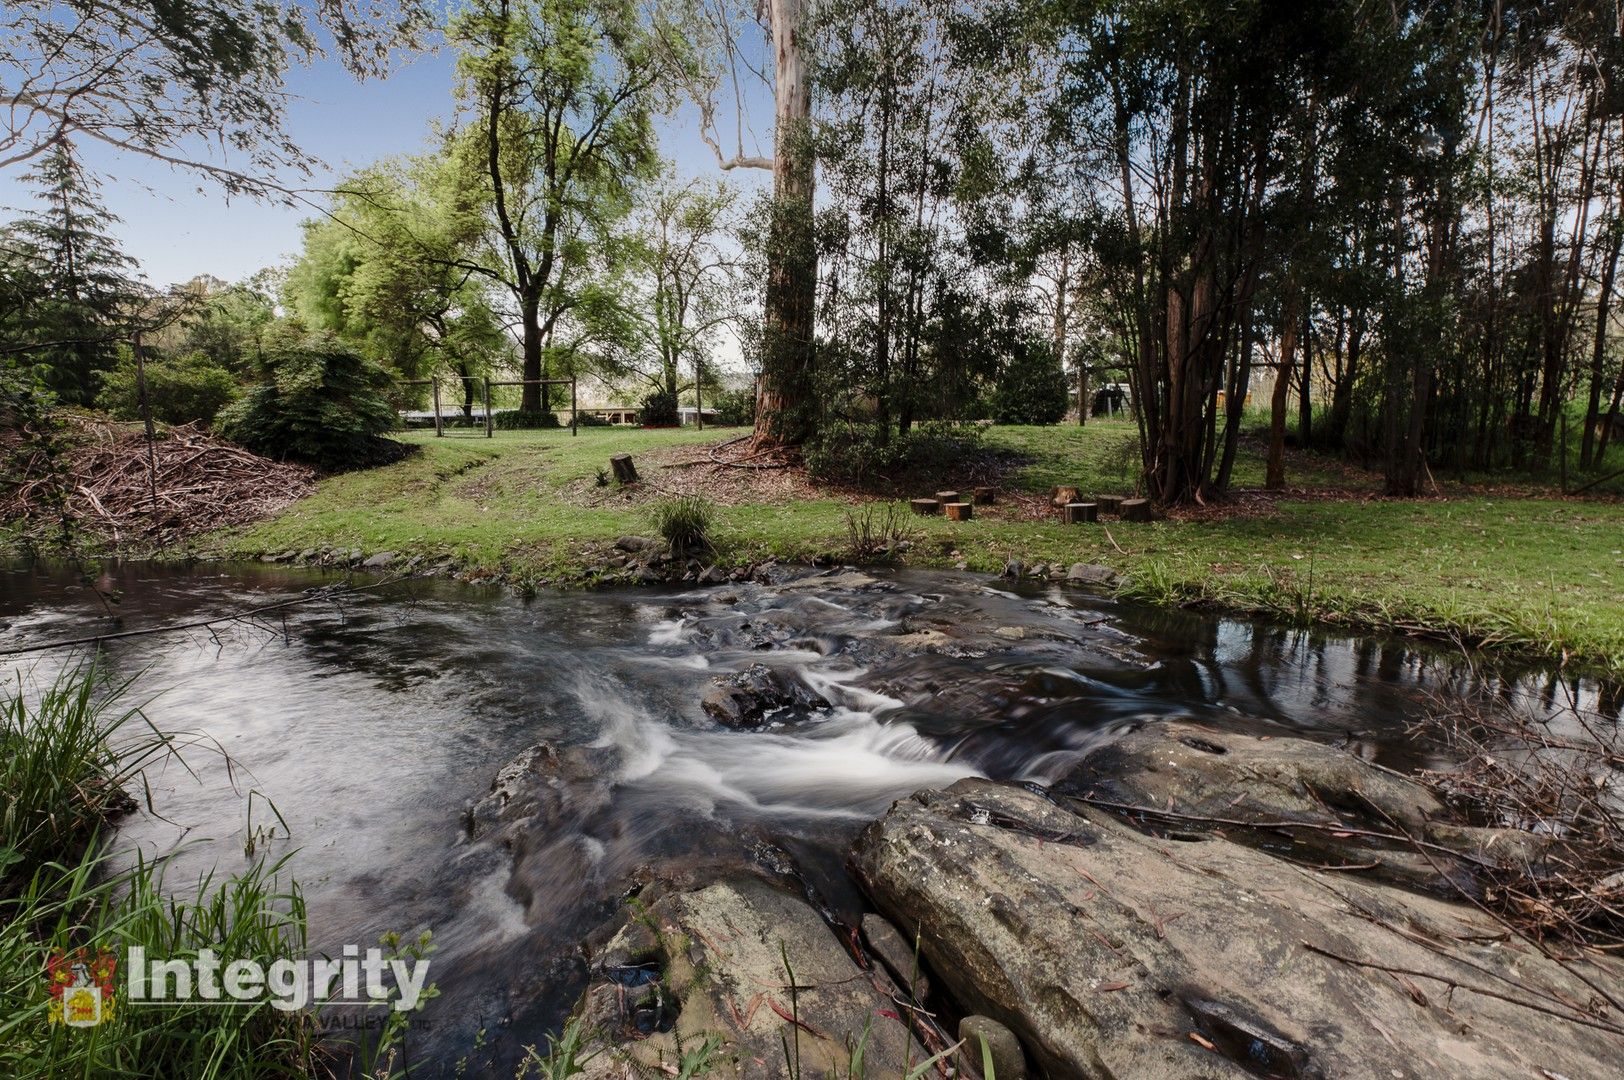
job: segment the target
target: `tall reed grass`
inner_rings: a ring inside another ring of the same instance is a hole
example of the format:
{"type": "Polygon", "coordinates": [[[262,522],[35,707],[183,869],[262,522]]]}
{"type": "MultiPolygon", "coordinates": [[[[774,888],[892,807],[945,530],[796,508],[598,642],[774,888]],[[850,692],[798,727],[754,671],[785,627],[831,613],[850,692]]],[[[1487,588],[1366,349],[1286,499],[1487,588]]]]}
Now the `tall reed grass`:
{"type": "Polygon", "coordinates": [[[0,1077],[35,1080],[77,1077],[184,1078],[191,1080],[327,1075],[339,1060],[325,1051],[310,1013],[274,1011],[268,1002],[224,1006],[196,1003],[159,1006],[119,1001],[125,973],[119,971],[112,1018],[91,1029],[68,1028],[50,1022],[46,975],[48,957],[76,949],[106,950],[122,965],[130,946],[142,946],[150,957],[186,960],[208,947],[223,961],[251,959],[267,966],[278,959],[303,959],[306,950],[305,907],[297,885],[279,885],[286,862],[251,859],[246,869],[227,877],[208,876],[183,891],[166,887],[162,865],[140,860],[121,866],[103,847],[111,819],[136,807],[129,790],[146,792],[141,770],[177,751],[177,742],[150,723],[140,709],[121,705],[129,684],[109,684],[89,667],[67,672],[35,693],[23,677],[0,698],[0,1077]]]}

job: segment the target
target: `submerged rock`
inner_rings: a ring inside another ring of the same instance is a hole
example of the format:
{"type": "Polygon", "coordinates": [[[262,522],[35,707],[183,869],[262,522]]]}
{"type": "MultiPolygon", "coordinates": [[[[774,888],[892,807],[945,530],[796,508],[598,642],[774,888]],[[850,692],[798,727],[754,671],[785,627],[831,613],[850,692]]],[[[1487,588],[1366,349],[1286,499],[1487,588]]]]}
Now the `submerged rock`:
{"type": "MultiPolygon", "coordinates": [[[[963,1008],[1008,1026],[1046,1075],[1141,1080],[1179,1077],[1411,1077],[1600,1076],[1616,1069],[1618,1037],[1594,1026],[1596,990],[1474,908],[1339,874],[1308,870],[1218,836],[1187,843],[1150,837],[1101,812],[1067,809],[1024,787],[965,779],[944,792],[923,792],[899,803],[861,836],[852,854],[851,867],[877,905],[908,934],[923,931],[921,954],[963,1008]],[[1539,1004],[1545,1012],[1503,1000],[1506,996],[1539,1004]]],[[[1593,966],[1584,974],[1617,999],[1624,983],[1593,966]]]]}
{"type": "Polygon", "coordinates": [[[703,711],[719,723],[732,728],[755,728],[765,722],[769,714],[782,709],[798,709],[807,711],[829,708],[828,701],[796,680],[787,678],[763,664],[754,664],[744,671],[719,677],[702,702],[703,711]]]}
{"type": "Polygon", "coordinates": [[[867,1031],[863,1059],[867,1076],[901,1076],[927,1057],[900,1021],[894,1003],[877,990],[806,901],[748,878],[718,882],[698,890],[667,895],[631,917],[590,963],[594,978],[576,1010],[585,1030],[603,1033],[598,1051],[586,1064],[587,1077],[619,1076],[671,1066],[709,1037],[718,1040],[703,1075],[761,1078],[846,1075],[851,1069],[851,1050],[867,1031]]]}

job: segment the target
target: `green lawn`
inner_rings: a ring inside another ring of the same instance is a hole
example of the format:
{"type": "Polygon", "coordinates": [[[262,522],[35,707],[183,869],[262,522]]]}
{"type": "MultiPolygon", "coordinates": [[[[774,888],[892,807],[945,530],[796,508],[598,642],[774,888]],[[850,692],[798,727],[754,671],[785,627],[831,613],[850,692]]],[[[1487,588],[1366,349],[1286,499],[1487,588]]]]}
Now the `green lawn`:
{"type": "MultiPolygon", "coordinates": [[[[1126,573],[1129,592],[1161,603],[1199,602],[1287,617],[1461,637],[1548,656],[1567,654],[1584,667],[1624,672],[1624,502],[1460,495],[1419,501],[1381,501],[1375,477],[1310,458],[1292,460],[1287,481],[1306,495],[1225,519],[1080,526],[1024,519],[1010,499],[966,523],[910,517],[915,536],[909,563],[996,571],[1011,556],[1032,563],[1100,562],[1126,573]]],[[[567,431],[498,432],[495,437],[408,435],[424,452],[391,467],[326,479],[316,493],[270,521],[204,541],[205,555],[250,555],[334,546],[450,557],[469,570],[494,573],[523,586],[593,576],[615,536],[650,531],[649,497],[635,500],[594,482],[612,452],[632,453],[649,487],[659,488],[687,474],[655,464],[651,455],[718,440],[738,433],[587,428],[574,438],[567,431]]],[[[715,540],[724,563],[844,553],[851,498],[785,496],[720,506],[715,540]]],[[[1055,482],[1079,483],[1086,491],[1128,491],[1120,449],[1132,426],[1108,421],[1083,428],[992,428],[986,442],[1028,458],[1005,482],[1011,491],[1044,492],[1055,482]]],[[[1236,484],[1245,487],[1261,480],[1261,460],[1249,452],[1236,463],[1236,484]]]]}

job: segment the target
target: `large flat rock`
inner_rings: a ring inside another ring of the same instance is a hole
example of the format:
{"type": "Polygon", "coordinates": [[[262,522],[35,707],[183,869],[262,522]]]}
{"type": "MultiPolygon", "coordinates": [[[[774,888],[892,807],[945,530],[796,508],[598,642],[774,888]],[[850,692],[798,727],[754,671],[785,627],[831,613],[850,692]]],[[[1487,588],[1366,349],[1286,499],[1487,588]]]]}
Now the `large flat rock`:
{"type": "MultiPolygon", "coordinates": [[[[1591,1010],[1598,993],[1573,973],[1516,939],[1473,907],[1341,874],[1312,870],[1219,837],[1187,841],[1153,838],[1102,812],[1065,808],[1026,788],[968,779],[943,792],[924,792],[898,803],[859,839],[852,856],[853,869],[879,908],[910,936],[921,932],[923,959],[963,1007],[1007,1024],[1047,1075],[1125,1080],[1202,1077],[1595,1077],[1618,1074],[1624,1039],[1597,1026],[1619,1023],[1591,1010]]],[[[1624,980],[1590,967],[1586,974],[1618,1001],[1624,980]]]]}
{"type": "Polygon", "coordinates": [[[814,909],[800,898],[753,879],[740,878],[666,896],[632,915],[591,963],[595,976],[578,1009],[588,1030],[602,1033],[605,1043],[587,1071],[593,1076],[641,1075],[673,1064],[708,1038],[721,1040],[709,1059],[708,1077],[850,1076],[853,1050],[862,1042],[866,1076],[900,1077],[927,1057],[902,1023],[896,1005],[854,961],[814,909]]]}

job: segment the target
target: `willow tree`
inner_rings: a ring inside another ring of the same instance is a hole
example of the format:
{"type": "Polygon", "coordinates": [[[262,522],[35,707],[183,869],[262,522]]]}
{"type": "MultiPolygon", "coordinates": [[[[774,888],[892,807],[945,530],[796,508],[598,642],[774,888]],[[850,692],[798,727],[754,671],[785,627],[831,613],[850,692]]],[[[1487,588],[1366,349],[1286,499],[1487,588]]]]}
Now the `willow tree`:
{"type": "MultiPolygon", "coordinates": [[[[452,19],[448,35],[458,54],[460,116],[452,150],[484,197],[489,243],[469,265],[508,295],[519,334],[523,380],[539,380],[552,374],[547,360],[557,332],[571,316],[590,309],[604,297],[591,287],[595,271],[614,260],[614,230],[630,211],[636,185],[653,175],[659,162],[652,118],[670,103],[664,89],[668,69],[660,42],[630,0],[475,0],[452,19]]],[[[530,414],[546,407],[540,385],[524,386],[521,409],[530,414]]]]}

